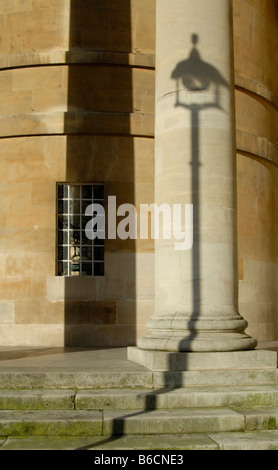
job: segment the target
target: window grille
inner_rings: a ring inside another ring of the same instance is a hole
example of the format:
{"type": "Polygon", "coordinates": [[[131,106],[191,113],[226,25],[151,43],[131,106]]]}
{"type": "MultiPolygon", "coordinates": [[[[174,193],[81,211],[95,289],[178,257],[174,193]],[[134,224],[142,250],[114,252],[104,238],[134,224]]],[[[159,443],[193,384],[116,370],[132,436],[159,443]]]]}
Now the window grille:
{"type": "Polygon", "coordinates": [[[73,184],[57,183],[57,276],[104,276],[104,239],[97,238],[93,241],[86,236],[85,229],[87,224],[93,217],[85,215],[86,208],[93,203],[104,205],[104,184],[73,184]]]}

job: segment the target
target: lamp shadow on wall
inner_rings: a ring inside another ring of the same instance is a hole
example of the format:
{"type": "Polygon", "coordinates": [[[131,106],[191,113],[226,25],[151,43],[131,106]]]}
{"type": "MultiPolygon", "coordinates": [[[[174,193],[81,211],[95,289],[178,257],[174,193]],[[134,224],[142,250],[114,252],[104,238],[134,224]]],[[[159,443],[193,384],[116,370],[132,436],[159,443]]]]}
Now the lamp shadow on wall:
{"type": "MultiPolygon", "coordinates": [[[[70,18],[70,47],[66,58],[69,65],[68,88],[68,110],[65,123],[65,133],[67,137],[67,160],[66,183],[103,183],[105,195],[105,211],[107,215],[107,196],[116,196],[118,205],[125,203],[134,204],[134,157],[133,138],[130,132],[130,114],[133,110],[132,69],[128,64],[128,55],[131,51],[130,0],[120,0],[116,2],[100,2],[96,0],[72,0],[70,18]]],[[[65,278],[65,346],[92,347],[121,347],[136,344],[136,312],[135,245],[134,241],[109,240],[106,235],[105,244],[105,268],[104,276],[70,276],[65,278]]]]}
{"type": "MultiPolygon", "coordinates": [[[[193,300],[192,309],[192,314],[188,322],[189,333],[180,343],[179,352],[192,352],[192,343],[198,334],[196,330],[196,323],[201,313],[200,308],[200,301],[202,297],[201,274],[200,247],[199,231],[200,223],[200,194],[199,173],[201,164],[199,139],[200,129],[200,121],[199,116],[203,109],[214,108],[223,111],[220,102],[220,85],[230,89],[229,84],[225,81],[216,68],[202,61],[196,46],[198,42],[198,35],[193,33],[192,38],[193,47],[188,59],[177,64],[176,68],[172,73],[171,78],[176,80],[177,86],[175,107],[182,107],[191,113],[191,167],[192,203],[194,207],[193,225],[194,229],[194,240],[192,250],[192,264],[193,268],[192,277],[193,300]],[[180,91],[180,84],[192,94],[194,101],[194,92],[198,93],[213,88],[213,98],[211,102],[189,104],[182,102],[180,91]]],[[[177,367],[177,354],[169,352],[168,359],[168,368],[163,374],[163,385],[153,391],[145,393],[138,392],[138,397],[143,400],[142,410],[131,413],[127,413],[114,419],[111,426],[111,435],[106,437],[101,440],[78,450],[86,450],[109,444],[118,440],[125,435],[127,419],[147,415],[151,417],[151,413],[159,408],[159,397],[164,394],[173,392],[186,385],[183,371],[189,370],[185,356],[181,369],[177,367]]]]}
{"type": "Polygon", "coordinates": [[[201,165],[200,144],[200,114],[203,110],[212,109],[217,109],[223,111],[220,101],[220,88],[222,87],[230,89],[229,84],[215,67],[208,63],[203,61],[197,47],[199,40],[199,34],[193,33],[191,39],[193,46],[189,56],[187,59],[178,63],[172,73],[171,78],[176,81],[176,100],[175,107],[181,107],[190,112],[191,118],[191,189],[193,209],[193,231],[192,264],[192,286],[193,296],[192,315],[188,322],[188,328],[191,332],[190,335],[180,342],[180,351],[192,351],[191,345],[197,334],[195,326],[201,313],[200,308],[200,304],[202,297],[202,282],[200,250],[200,219],[201,215],[200,200],[200,169],[201,165]],[[188,91],[191,94],[190,103],[182,101],[180,89],[188,91]],[[209,100],[207,100],[205,92],[209,90],[209,100]],[[195,93],[198,98],[194,103],[195,93]]]}

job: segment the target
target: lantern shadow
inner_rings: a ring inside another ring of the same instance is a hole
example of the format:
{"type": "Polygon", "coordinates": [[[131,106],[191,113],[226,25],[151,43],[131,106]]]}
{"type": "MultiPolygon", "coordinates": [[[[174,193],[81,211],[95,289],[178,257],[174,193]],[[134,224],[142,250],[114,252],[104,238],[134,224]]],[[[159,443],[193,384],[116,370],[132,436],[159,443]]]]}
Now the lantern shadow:
{"type": "Polygon", "coordinates": [[[193,47],[190,53],[189,58],[178,63],[172,73],[171,78],[176,80],[177,85],[176,98],[176,106],[181,106],[194,111],[200,111],[207,108],[217,108],[222,109],[220,103],[220,92],[221,86],[229,89],[230,87],[228,83],[216,68],[210,64],[202,60],[199,52],[196,46],[198,42],[198,35],[194,33],[192,36],[193,47]],[[205,103],[188,104],[180,102],[180,96],[179,87],[180,81],[185,89],[191,92],[203,92],[211,88],[214,93],[214,98],[211,102],[205,103]]]}
{"type": "MultiPolygon", "coordinates": [[[[175,107],[181,107],[190,111],[191,117],[191,189],[193,209],[193,229],[194,233],[193,237],[192,258],[192,286],[193,298],[192,313],[188,323],[189,336],[180,342],[180,351],[192,351],[191,345],[197,334],[195,326],[201,313],[200,308],[200,304],[202,297],[200,243],[200,172],[201,163],[200,154],[200,112],[207,109],[217,109],[224,112],[220,102],[221,94],[221,86],[230,90],[230,85],[215,67],[201,59],[197,46],[199,39],[198,35],[194,33],[191,38],[193,46],[188,58],[178,63],[172,73],[171,78],[176,80],[176,98],[175,107]],[[186,96],[188,102],[182,102],[181,90],[189,92],[186,96]],[[208,102],[206,95],[209,89],[209,96],[213,98],[208,102]],[[196,102],[193,101],[196,95],[196,102]],[[202,98],[207,101],[202,102],[202,98]]],[[[169,358],[169,370],[171,370],[171,358],[169,358]]]]}

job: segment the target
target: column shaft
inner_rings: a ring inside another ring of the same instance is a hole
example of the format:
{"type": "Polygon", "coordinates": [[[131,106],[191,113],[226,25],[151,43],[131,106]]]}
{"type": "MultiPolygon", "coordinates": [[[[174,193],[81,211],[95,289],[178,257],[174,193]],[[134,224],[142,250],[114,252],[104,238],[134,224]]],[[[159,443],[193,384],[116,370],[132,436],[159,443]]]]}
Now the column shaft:
{"type": "Polygon", "coordinates": [[[178,351],[225,351],[253,349],[257,342],[244,333],[247,323],[238,312],[237,301],[237,265],[235,135],[234,113],[233,50],[231,1],[227,0],[158,0],[157,5],[156,95],[156,141],[155,192],[156,204],[181,204],[181,209],[187,204],[193,204],[193,246],[191,250],[176,250],[176,239],[164,240],[161,232],[155,247],[156,272],[155,315],[147,325],[151,333],[138,341],[138,346],[143,349],[178,351]]]}

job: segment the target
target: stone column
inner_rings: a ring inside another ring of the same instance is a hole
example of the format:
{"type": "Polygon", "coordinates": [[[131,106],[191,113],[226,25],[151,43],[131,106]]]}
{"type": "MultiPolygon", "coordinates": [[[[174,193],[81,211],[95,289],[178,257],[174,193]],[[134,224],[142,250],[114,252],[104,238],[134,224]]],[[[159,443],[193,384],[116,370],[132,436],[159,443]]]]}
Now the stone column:
{"type": "Polygon", "coordinates": [[[231,0],[158,0],[157,5],[156,96],[156,147],[155,190],[156,204],[193,204],[193,247],[189,250],[176,250],[176,239],[164,240],[160,235],[155,248],[156,269],[155,316],[147,323],[150,333],[138,341],[138,349],[181,352],[198,352],[241,351],[253,349],[257,341],[245,334],[247,323],[238,312],[237,299],[237,268],[235,136],[234,109],[232,12],[231,0]]]}

